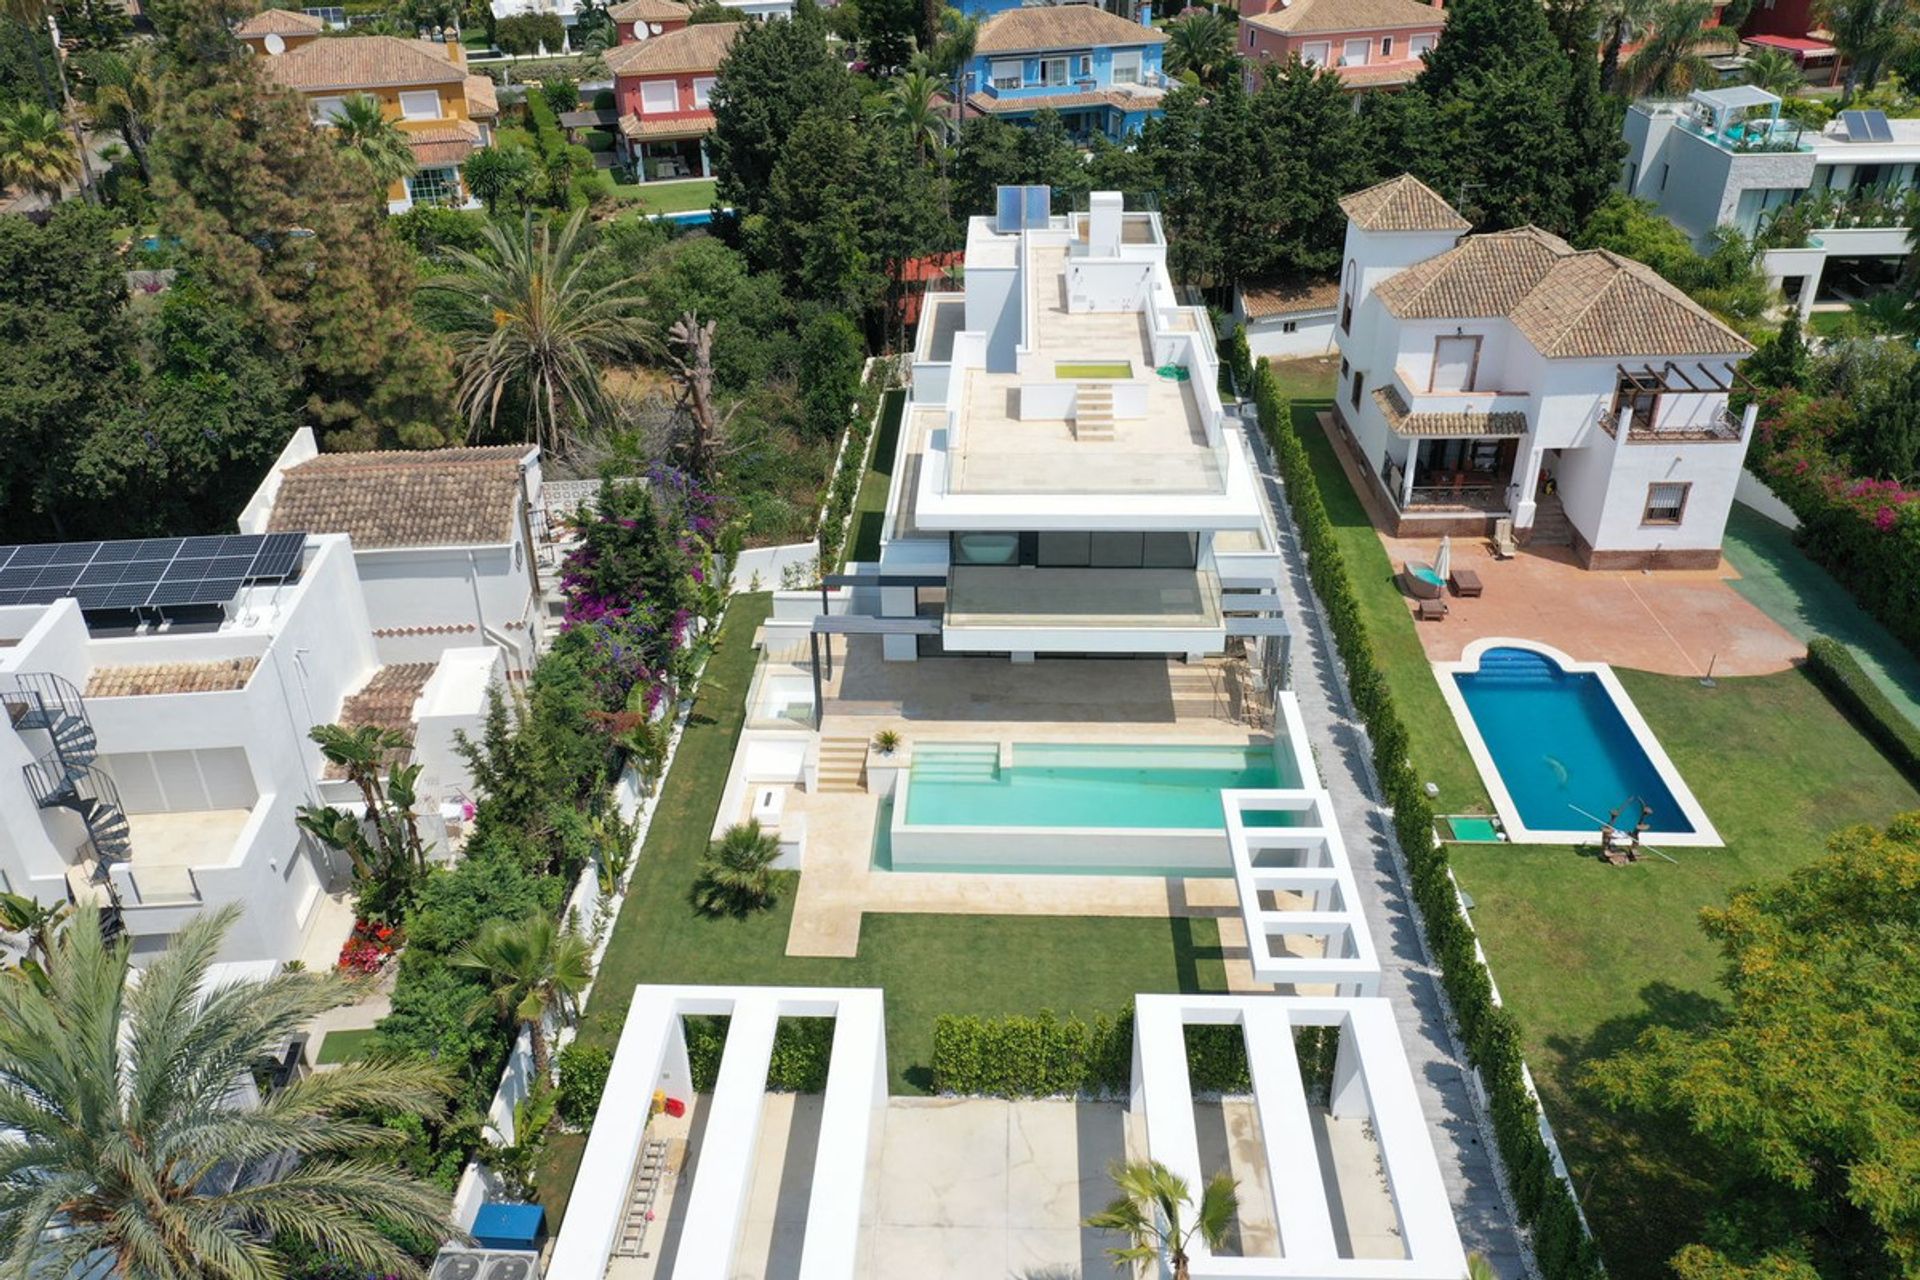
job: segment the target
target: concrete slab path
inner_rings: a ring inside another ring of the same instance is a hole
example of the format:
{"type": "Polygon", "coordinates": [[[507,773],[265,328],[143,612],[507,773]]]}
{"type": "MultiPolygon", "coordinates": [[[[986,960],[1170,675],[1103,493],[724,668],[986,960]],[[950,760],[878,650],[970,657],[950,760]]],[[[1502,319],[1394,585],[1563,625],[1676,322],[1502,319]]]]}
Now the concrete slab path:
{"type": "Polygon", "coordinates": [[[1256,425],[1241,425],[1263,475],[1263,491],[1274,512],[1287,578],[1282,591],[1285,615],[1293,631],[1292,683],[1349,852],[1364,911],[1383,965],[1381,994],[1391,1001],[1465,1248],[1484,1255],[1500,1276],[1513,1280],[1530,1274],[1531,1260],[1523,1251],[1521,1234],[1498,1181],[1488,1146],[1492,1136],[1472,1098],[1464,1055],[1454,1041],[1437,971],[1429,958],[1410,899],[1401,855],[1369,761],[1369,743],[1353,712],[1340,666],[1307,576],[1305,558],[1266,444],[1256,425]]]}

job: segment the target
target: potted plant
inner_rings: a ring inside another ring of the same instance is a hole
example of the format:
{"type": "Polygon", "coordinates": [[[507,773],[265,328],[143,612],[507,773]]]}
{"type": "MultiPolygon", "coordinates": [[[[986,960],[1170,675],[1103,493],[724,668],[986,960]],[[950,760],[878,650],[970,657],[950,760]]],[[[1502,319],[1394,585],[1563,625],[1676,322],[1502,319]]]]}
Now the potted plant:
{"type": "Polygon", "coordinates": [[[882,758],[891,758],[902,743],[901,735],[897,731],[890,729],[884,729],[875,734],[873,741],[873,746],[882,758]]]}

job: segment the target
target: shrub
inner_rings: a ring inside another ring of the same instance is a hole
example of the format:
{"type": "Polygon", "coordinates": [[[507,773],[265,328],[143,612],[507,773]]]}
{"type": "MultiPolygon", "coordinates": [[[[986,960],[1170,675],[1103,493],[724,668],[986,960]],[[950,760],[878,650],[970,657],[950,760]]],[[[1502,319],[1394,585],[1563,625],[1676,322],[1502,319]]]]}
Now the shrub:
{"type": "MultiPolygon", "coordinates": [[[[822,1092],[825,1087],[832,1048],[833,1020],[828,1018],[783,1018],[777,1023],[766,1088],[779,1092],[822,1092]]],[[[683,1019],[694,1092],[711,1092],[718,1075],[729,1020],[723,1016],[689,1016],[683,1019]]]]}
{"type": "Polygon", "coordinates": [[[543,44],[549,52],[559,52],[565,40],[565,28],[560,18],[553,14],[522,14],[499,20],[495,26],[494,44],[505,54],[524,55],[537,53],[543,44]]]}
{"type": "Polygon", "coordinates": [[[579,87],[575,81],[559,78],[541,80],[540,87],[542,95],[553,112],[557,115],[576,110],[579,104],[579,87]]]}
{"type": "Polygon", "coordinates": [[[556,1055],[559,1080],[557,1102],[561,1116],[570,1124],[583,1129],[590,1128],[610,1074],[613,1053],[607,1046],[574,1039],[556,1055]]]}
{"type": "Polygon", "coordinates": [[[1433,841],[1433,811],[1406,757],[1408,737],[1385,679],[1375,663],[1367,625],[1307,453],[1293,425],[1292,411],[1264,359],[1255,373],[1254,388],[1261,426],[1271,444],[1308,560],[1309,575],[1346,671],[1352,701],[1371,738],[1373,763],[1408,866],[1413,896],[1472,1062],[1486,1085],[1495,1135],[1522,1222],[1533,1231],[1537,1261],[1546,1280],[1588,1280],[1600,1274],[1597,1256],[1579,1221],[1578,1210],[1568,1186],[1556,1172],[1541,1133],[1539,1104],[1525,1084],[1520,1031],[1511,1013],[1494,1004],[1490,974],[1477,955],[1472,928],[1461,911],[1444,850],[1433,841]]]}
{"type": "Polygon", "coordinates": [[[891,365],[877,361],[866,378],[848,398],[853,402],[852,418],[846,424],[847,437],[836,472],[831,481],[816,539],[822,546],[822,565],[837,565],[847,525],[866,465],[867,444],[875,426],[883,396],[889,384],[891,365]]]}
{"type": "Polygon", "coordinates": [[[1895,766],[1911,780],[1920,785],[1920,731],[1870,678],[1845,644],[1826,636],[1815,636],[1808,644],[1808,672],[1849,719],[1881,748],[1895,766]]]}

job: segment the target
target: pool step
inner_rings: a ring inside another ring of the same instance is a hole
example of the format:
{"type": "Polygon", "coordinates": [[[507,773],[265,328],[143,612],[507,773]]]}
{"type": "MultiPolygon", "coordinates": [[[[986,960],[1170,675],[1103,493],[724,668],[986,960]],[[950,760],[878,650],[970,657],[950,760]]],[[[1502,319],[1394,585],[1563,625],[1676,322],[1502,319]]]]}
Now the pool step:
{"type": "Polygon", "coordinates": [[[990,783],[998,777],[1001,749],[998,744],[945,744],[916,753],[912,775],[915,780],[961,783],[990,783]]]}
{"type": "Polygon", "coordinates": [[[1115,440],[1112,385],[1105,383],[1078,383],[1076,387],[1074,434],[1076,440],[1084,442],[1111,442],[1115,440]]]}
{"type": "Polygon", "coordinates": [[[817,770],[818,790],[822,792],[855,792],[862,789],[868,741],[864,736],[824,736],[820,739],[817,770]]]}

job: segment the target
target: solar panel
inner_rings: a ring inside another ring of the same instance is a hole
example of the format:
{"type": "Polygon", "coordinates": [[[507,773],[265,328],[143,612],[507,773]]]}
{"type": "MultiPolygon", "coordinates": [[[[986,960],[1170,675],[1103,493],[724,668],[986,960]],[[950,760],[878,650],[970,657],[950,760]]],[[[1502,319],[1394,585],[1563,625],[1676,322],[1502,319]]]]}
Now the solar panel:
{"type": "Polygon", "coordinates": [[[1868,110],[1863,113],[1870,138],[1876,142],[1890,142],[1894,140],[1889,121],[1882,110],[1868,110]]]}
{"type": "Polygon", "coordinates": [[[1893,135],[1885,113],[1879,110],[1848,110],[1840,113],[1849,141],[1860,142],[1893,142],[1893,135]]]}
{"type": "Polygon", "coordinates": [[[267,535],[202,535],[193,537],[0,546],[0,604],[43,604],[73,596],[86,611],[129,611],[143,609],[215,608],[229,605],[247,582],[276,583],[298,579],[306,535],[298,532],[267,535]]]}

